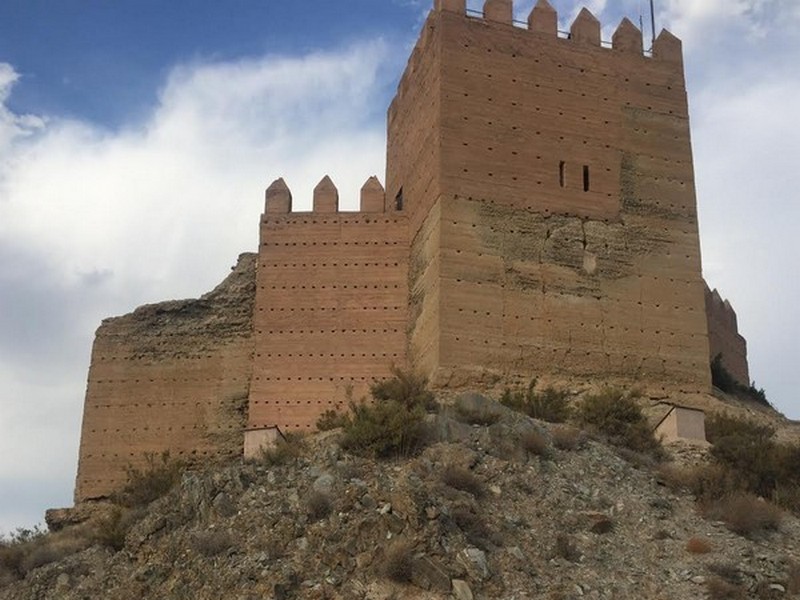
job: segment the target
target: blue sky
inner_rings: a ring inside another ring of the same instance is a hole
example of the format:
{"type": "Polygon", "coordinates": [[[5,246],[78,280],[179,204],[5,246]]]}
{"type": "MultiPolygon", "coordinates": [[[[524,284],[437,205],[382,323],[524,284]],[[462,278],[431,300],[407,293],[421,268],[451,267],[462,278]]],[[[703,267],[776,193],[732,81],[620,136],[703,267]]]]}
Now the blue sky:
{"type": "MultiPolygon", "coordinates": [[[[327,173],[338,184],[343,205],[354,209],[361,184],[373,173],[384,179],[385,110],[431,0],[345,0],[330,2],[135,0],[4,0],[0,5],[0,532],[40,521],[45,508],[70,504],[76,466],[82,404],[93,334],[103,317],[125,314],[141,303],[201,295],[222,279],[240,252],[255,250],[264,187],[284,175],[300,208],[310,207],[312,187],[327,173]]],[[[799,419],[800,283],[794,275],[800,257],[794,243],[800,221],[795,176],[800,149],[800,121],[794,111],[800,92],[800,4],[793,0],[657,0],[658,23],[684,40],[705,276],[737,309],[741,331],[749,340],[751,375],[783,413],[799,419]]],[[[647,0],[554,0],[564,30],[583,3],[601,18],[607,40],[623,15],[637,22],[647,0]]],[[[517,16],[524,20],[533,0],[516,1],[517,16]]]]}

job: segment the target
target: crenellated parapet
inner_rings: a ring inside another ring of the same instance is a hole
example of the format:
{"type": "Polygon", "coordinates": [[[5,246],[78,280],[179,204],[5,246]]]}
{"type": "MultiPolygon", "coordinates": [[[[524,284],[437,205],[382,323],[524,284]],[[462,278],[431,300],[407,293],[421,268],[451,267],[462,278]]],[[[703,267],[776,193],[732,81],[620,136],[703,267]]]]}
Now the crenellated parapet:
{"type": "MultiPolygon", "coordinates": [[[[558,27],[558,13],[547,0],[538,0],[529,14],[527,21],[527,29],[536,34],[560,37],[584,46],[605,47],[617,52],[644,55],[644,44],[642,32],[627,18],[623,19],[614,33],[610,44],[602,41],[601,34],[601,23],[593,13],[584,7],[573,21],[568,32],[559,32],[558,27]]],[[[526,23],[513,20],[514,8],[513,0],[485,0],[482,12],[478,13],[467,9],[465,0],[434,0],[434,10],[461,14],[471,18],[482,19],[489,23],[498,23],[523,29],[526,23]]],[[[662,30],[661,34],[657,37],[652,49],[652,57],[657,60],[676,62],[682,62],[682,49],[680,40],[666,30],[662,30]]]]}
{"type": "MultiPolygon", "coordinates": [[[[396,212],[401,209],[396,203],[387,204],[385,189],[376,176],[372,176],[363,184],[360,193],[359,213],[373,213],[396,212]]],[[[280,177],[268,187],[265,193],[265,204],[264,215],[273,215],[288,214],[293,212],[292,193],[284,180],[280,177]]],[[[314,188],[312,213],[329,214],[339,213],[339,191],[330,177],[326,175],[314,188]]]]}

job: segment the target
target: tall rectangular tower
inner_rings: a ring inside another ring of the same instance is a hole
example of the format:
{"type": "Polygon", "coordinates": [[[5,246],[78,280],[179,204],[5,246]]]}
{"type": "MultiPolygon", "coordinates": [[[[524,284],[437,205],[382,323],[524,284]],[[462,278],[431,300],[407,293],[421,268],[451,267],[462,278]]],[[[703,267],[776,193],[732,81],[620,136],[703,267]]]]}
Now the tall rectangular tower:
{"type": "Polygon", "coordinates": [[[584,8],[575,21],[567,38],[558,34],[556,13],[545,0],[539,0],[525,29],[512,24],[512,0],[487,0],[482,17],[467,16],[464,0],[436,0],[388,114],[387,196],[403,203],[409,217],[410,357],[438,385],[476,383],[488,373],[506,375],[551,374],[568,378],[598,376],[643,381],[664,389],[696,392],[709,390],[708,346],[688,113],[680,41],[664,30],[649,55],[644,54],[641,31],[624,19],[609,46],[600,41],[600,23],[584,8]]]}

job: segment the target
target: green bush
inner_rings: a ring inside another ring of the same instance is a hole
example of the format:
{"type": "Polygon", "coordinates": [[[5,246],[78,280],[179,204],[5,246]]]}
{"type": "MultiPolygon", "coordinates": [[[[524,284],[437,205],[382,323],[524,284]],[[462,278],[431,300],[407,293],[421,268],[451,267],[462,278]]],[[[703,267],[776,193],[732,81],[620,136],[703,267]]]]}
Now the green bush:
{"type": "Polygon", "coordinates": [[[625,393],[618,389],[608,388],[597,394],[586,396],[580,406],[576,415],[579,422],[605,436],[614,444],[638,452],[646,453],[659,458],[663,453],[660,443],[654,436],[649,423],[636,401],[637,393],[625,393]]]}
{"type": "Polygon", "coordinates": [[[126,469],[128,480],[125,486],[112,496],[112,500],[119,505],[131,508],[146,506],[155,500],[163,496],[179,481],[180,477],[186,466],[182,461],[171,459],[168,451],[163,453],[158,457],[153,454],[145,454],[145,467],[140,469],[130,466],[126,469]]]}
{"type": "Polygon", "coordinates": [[[774,438],[774,430],[770,427],[743,419],[722,415],[713,415],[706,420],[707,439],[712,443],[711,454],[717,466],[733,484],[726,486],[733,489],[721,490],[715,497],[720,498],[731,491],[743,491],[769,499],[779,505],[796,512],[800,509],[800,471],[796,468],[800,461],[800,445],[779,443],[774,438]]]}
{"type": "Polygon", "coordinates": [[[500,402],[510,408],[534,418],[554,423],[563,423],[571,416],[571,409],[568,399],[569,393],[565,390],[559,390],[549,386],[540,392],[536,392],[537,379],[534,378],[525,390],[511,390],[507,388],[502,394],[500,402]]]}
{"type": "Polygon", "coordinates": [[[420,450],[427,442],[427,429],[424,422],[425,410],[419,406],[409,408],[404,404],[391,400],[365,404],[351,404],[351,415],[344,427],[342,447],[358,455],[385,458],[396,456],[410,456],[420,450]]]}
{"type": "Polygon", "coordinates": [[[321,414],[316,423],[316,426],[319,431],[328,431],[343,427],[347,424],[348,419],[348,415],[344,412],[328,409],[321,414]]]}
{"type": "Polygon", "coordinates": [[[363,403],[351,403],[350,412],[343,425],[342,447],[356,454],[378,458],[413,455],[429,442],[429,430],[425,422],[426,411],[436,408],[435,396],[426,388],[426,378],[392,367],[393,377],[387,380],[375,383],[371,389],[374,400],[372,404],[363,403]]]}
{"type": "Polygon", "coordinates": [[[436,411],[437,405],[434,394],[427,387],[427,378],[410,371],[405,371],[395,366],[391,366],[392,377],[375,383],[370,388],[371,396],[377,401],[382,402],[393,401],[401,404],[410,410],[420,406],[427,411],[436,411]]]}
{"type": "Polygon", "coordinates": [[[767,398],[764,390],[756,387],[754,381],[748,386],[738,382],[722,363],[722,354],[720,353],[715,356],[710,365],[712,378],[712,384],[724,392],[751,400],[766,406],[771,406],[767,398]]]}

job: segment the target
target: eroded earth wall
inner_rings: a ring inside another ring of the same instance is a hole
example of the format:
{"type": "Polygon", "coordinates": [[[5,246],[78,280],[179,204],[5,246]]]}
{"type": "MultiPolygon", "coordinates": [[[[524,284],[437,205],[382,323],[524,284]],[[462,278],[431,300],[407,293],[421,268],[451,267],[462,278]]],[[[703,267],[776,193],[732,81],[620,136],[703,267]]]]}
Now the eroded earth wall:
{"type": "Polygon", "coordinates": [[[257,299],[254,316],[255,358],[249,405],[248,428],[279,426],[283,432],[312,429],[322,411],[347,407],[348,400],[366,397],[371,382],[389,375],[392,363],[402,368],[406,362],[407,284],[408,256],[407,221],[405,214],[383,204],[383,188],[373,190],[371,198],[362,190],[361,212],[338,212],[338,196],[327,179],[315,191],[314,212],[291,213],[286,189],[282,205],[268,190],[267,209],[262,218],[257,279],[257,299]]]}
{"type": "Polygon", "coordinates": [[[252,316],[255,292],[256,254],[243,254],[231,274],[213,291],[196,300],[174,301],[140,307],[129,315],[104,320],[97,332],[93,348],[85,402],[75,496],[77,501],[107,496],[126,482],[126,467],[144,468],[147,454],[157,456],[168,450],[170,457],[190,461],[204,461],[241,454],[253,353],[252,316]]]}
{"type": "MultiPolygon", "coordinates": [[[[407,197],[405,202],[430,206],[425,219],[412,221],[412,289],[417,298],[433,297],[424,321],[438,324],[411,348],[437,347],[435,367],[412,356],[441,384],[469,384],[488,372],[643,379],[658,387],[694,392],[709,390],[708,342],[701,273],[690,135],[680,42],[665,31],[657,40],[652,58],[643,54],[640,32],[627,21],[619,27],[611,49],[600,45],[600,24],[585,10],[574,23],[571,39],[560,39],[553,30],[525,30],[497,20],[468,17],[458,7],[432,12],[426,27],[437,39],[428,42],[416,64],[436,63],[441,99],[434,140],[441,148],[434,198],[407,197]]],[[[388,193],[421,187],[395,174],[415,179],[415,173],[401,164],[387,164],[388,193]]],[[[389,146],[400,160],[414,151],[390,123],[389,146]]],[[[414,111],[403,103],[408,94],[397,97],[392,110],[401,114],[414,111]]],[[[418,69],[410,69],[403,78],[418,78],[418,69]]],[[[416,337],[421,320],[412,321],[416,337]]]]}

